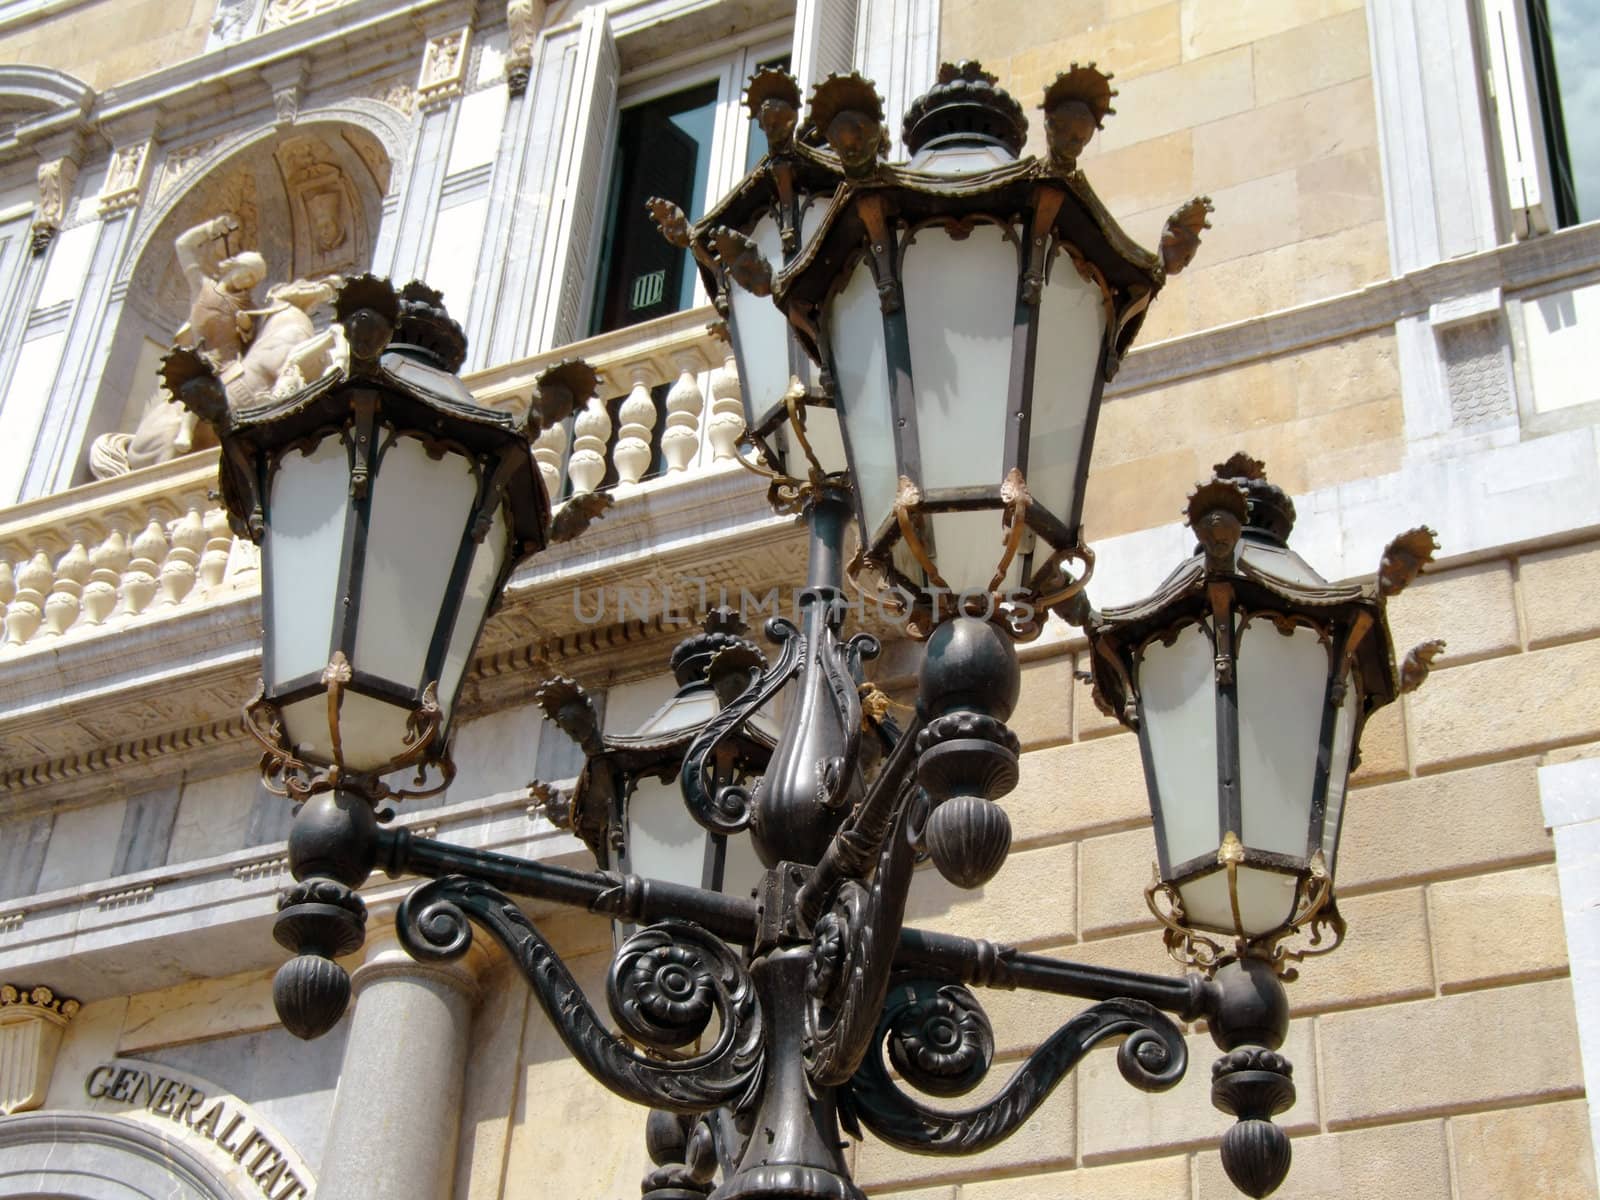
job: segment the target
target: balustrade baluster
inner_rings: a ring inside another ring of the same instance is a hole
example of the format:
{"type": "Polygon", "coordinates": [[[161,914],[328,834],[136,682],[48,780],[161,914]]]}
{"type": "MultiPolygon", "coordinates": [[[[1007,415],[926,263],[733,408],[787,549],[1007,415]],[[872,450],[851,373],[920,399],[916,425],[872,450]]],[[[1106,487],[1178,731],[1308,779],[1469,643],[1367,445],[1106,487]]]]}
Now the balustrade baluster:
{"type": "Polygon", "coordinates": [[[122,615],[131,616],[141,613],[148,608],[157,593],[160,564],[166,559],[168,544],[160,517],[153,514],[142,532],[135,538],[131,548],[131,557],[121,579],[122,615]]]}
{"type": "Polygon", "coordinates": [[[191,503],[184,515],[166,525],[171,545],[159,571],[160,587],[163,595],[162,608],[180,605],[193,588],[198,576],[198,563],[206,538],[197,504],[191,503]]]}
{"type": "Polygon", "coordinates": [[[649,387],[650,365],[646,363],[635,365],[630,371],[632,386],[619,411],[621,423],[618,440],[613,452],[613,459],[620,482],[624,484],[637,484],[651,465],[651,437],[657,418],[655,403],[649,387]]]}
{"type": "Polygon", "coordinates": [[[206,593],[214,592],[221,586],[226,574],[233,539],[226,512],[220,508],[211,508],[204,513],[202,525],[205,540],[198,564],[198,575],[206,593]]]}
{"type": "Polygon", "coordinates": [[[710,378],[711,414],[708,421],[707,436],[713,448],[713,461],[723,461],[735,457],[735,447],[745,428],[740,382],[734,357],[730,353],[721,366],[713,371],[710,378]]]}
{"type": "Polygon", "coordinates": [[[46,552],[41,547],[16,571],[16,589],[6,609],[7,643],[13,645],[25,645],[35,634],[43,620],[45,600],[52,586],[54,573],[46,552]]]}
{"type": "Polygon", "coordinates": [[[99,626],[108,619],[116,607],[120,582],[130,557],[125,535],[120,526],[113,526],[109,534],[89,553],[90,573],[82,594],[83,617],[87,624],[99,626]]]}
{"type": "Polygon", "coordinates": [[[593,492],[604,477],[606,468],[604,453],[614,426],[601,398],[597,395],[590,398],[574,422],[574,446],[568,468],[574,494],[580,495],[593,492]]]}
{"type": "Polygon", "coordinates": [[[78,621],[81,610],[83,589],[89,575],[91,566],[82,534],[75,530],[73,542],[57,561],[53,586],[45,602],[45,623],[51,636],[61,636],[78,621]]]}
{"type": "Polygon", "coordinates": [[[685,471],[699,449],[699,424],[705,401],[696,372],[700,362],[698,355],[680,353],[673,358],[680,373],[668,393],[666,403],[668,417],[662,439],[662,449],[670,473],[685,471]]]}

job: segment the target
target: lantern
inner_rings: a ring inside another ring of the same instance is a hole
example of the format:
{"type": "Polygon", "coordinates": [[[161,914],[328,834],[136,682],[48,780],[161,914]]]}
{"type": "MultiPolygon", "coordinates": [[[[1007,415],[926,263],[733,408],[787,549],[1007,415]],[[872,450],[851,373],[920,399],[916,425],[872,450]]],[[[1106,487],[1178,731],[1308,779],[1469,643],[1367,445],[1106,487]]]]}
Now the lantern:
{"type": "MultiPolygon", "coordinates": [[[[252,730],[268,749],[267,780],[298,798],[339,785],[375,798],[388,792],[377,777],[407,765],[447,765],[445,747],[451,713],[485,619],[516,563],[545,544],[551,510],[528,446],[540,420],[481,408],[455,373],[465,356],[465,337],[443,309],[440,294],[416,282],[397,292],[382,279],[364,275],[346,282],[336,298],[337,332],[349,346],[347,360],[297,391],[243,407],[231,406],[225,384],[199,355],[180,349],[165,360],[165,380],[173,395],[215,426],[222,446],[221,489],[235,532],[262,545],[264,641],[261,694],[248,711],[252,730]]],[[[559,403],[543,419],[563,417],[559,403]]]]}
{"type": "Polygon", "coordinates": [[[1396,670],[1384,606],[1432,558],[1433,534],[1424,528],[1408,532],[1391,545],[1377,581],[1330,585],[1286,545],[1296,515],[1290,497],[1266,480],[1259,462],[1237,454],[1191,496],[1187,517],[1200,546],[1149,598],[1139,603],[1080,615],[1090,639],[1096,701],[1138,733],[1157,843],[1157,876],[1147,895],[1179,960],[1211,968],[1228,957],[1293,958],[1278,943],[1308,925],[1315,945],[1330,928],[1334,947],[1344,932],[1332,892],[1348,783],[1367,717],[1419,682],[1443,643],[1421,646],[1396,670]],[[1231,950],[1205,933],[1234,938],[1231,950]]]}
{"type": "Polygon", "coordinates": [[[833,379],[862,538],[862,563],[928,615],[923,628],[957,611],[1011,614],[1016,629],[1083,586],[1090,568],[1079,532],[1083,493],[1102,387],[1114,372],[1166,275],[1187,263],[1210,205],[1198,199],[1173,218],[1189,241],[1174,235],[1164,258],[1138,248],[1120,231],[1076,168],[1077,154],[1111,108],[1108,78],[1091,67],[1076,67],[1058,78],[1044,96],[1051,156],[1019,159],[1028,128],[1021,106],[975,63],[942,67],[938,85],[908,109],[903,136],[912,159],[901,166],[880,163],[882,107],[870,84],[857,76],[831,77],[815,90],[809,121],[832,145],[846,179],[795,256],[770,283],[775,301],[833,379]],[[1062,567],[1073,557],[1085,564],[1075,580],[1062,567]]]}

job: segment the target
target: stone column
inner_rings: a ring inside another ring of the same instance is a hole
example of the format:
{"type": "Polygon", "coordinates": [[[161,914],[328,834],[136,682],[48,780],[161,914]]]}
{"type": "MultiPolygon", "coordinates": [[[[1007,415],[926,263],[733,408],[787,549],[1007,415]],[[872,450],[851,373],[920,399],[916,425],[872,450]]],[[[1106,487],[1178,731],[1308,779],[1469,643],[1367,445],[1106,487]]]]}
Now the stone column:
{"type": "Polygon", "coordinates": [[[437,1200],[450,1194],[454,1173],[472,1011],[478,998],[478,980],[487,956],[476,945],[462,961],[446,964],[421,964],[409,957],[395,939],[392,904],[373,910],[364,962],[352,975],[352,1022],[318,1183],[317,1194],[347,1200],[437,1200]]]}

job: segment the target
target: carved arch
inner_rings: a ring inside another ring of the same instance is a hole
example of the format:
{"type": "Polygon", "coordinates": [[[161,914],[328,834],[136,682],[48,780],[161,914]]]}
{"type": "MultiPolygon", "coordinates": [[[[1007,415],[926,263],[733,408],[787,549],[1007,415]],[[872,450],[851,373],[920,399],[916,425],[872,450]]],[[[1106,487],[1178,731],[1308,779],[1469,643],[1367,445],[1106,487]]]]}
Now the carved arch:
{"type": "Polygon", "coordinates": [[[30,1200],[41,1195],[85,1197],[89,1200],[259,1200],[176,1137],[133,1119],[87,1112],[42,1112],[11,1115],[0,1122],[0,1200],[30,1200]]]}
{"type": "Polygon", "coordinates": [[[42,116],[53,116],[71,112],[80,116],[88,114],[97,94],[90,85],[65,72],[46,67],[22,65],[0,65],[0,139],[16,127],[42,116]]]}

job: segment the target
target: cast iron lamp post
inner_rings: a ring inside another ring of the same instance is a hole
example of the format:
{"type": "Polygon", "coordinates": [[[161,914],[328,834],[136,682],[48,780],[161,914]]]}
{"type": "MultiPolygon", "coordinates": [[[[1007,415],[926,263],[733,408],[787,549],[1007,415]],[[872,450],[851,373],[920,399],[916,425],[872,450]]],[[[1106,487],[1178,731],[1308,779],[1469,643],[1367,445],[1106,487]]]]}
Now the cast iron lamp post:
{"type": "Polygon", "coordinates": [[[587,395],[594,374],[576,363],[546,373],[526,423],[478,409],[455,378],[462,338],[427,288],[353,280],[337,304],[350,361],[300,393],[259,409],[230,413],[205,362],[179,353],[166,368],[173,394],[220,427],[225,499],[241,533],[265,544],[266,694],[251,709],[269,778],[302,802],[288,844],[295,886],[281,898],[275,936],[295,954],[274,981],[279,1016],[302,1038],[327,1032],[349,1003],[349,981],[333,958],[361,944],[366,911],[356,890],[375,872],[429,877],[401,903],[397,931],[412,956],[433,961],[465,954],[476,924],[505,946],[570,1051],[600,1083],[651,1108],[649,1200],[864,1200],[841,1155],[840,1127],[925,1154],[973,1154],[1013,1133],[1095,1044],[1119,1037],[1118,1068],[1135,1087],[1162,1091],[1186,1072],[1182,1021],[1205,1019],[1220,1049],[1212,1099],[1240,1119],[1222,1141],[1223,1164],[1243,1191],[1265,1196],[1285,1177],[1290,1146],[1271,1120],[1295,1095],[1285,1059],[1287,933],[1337,923],[1332,894],[1341,801],[1365,716],[1426,671],[1432,644],[1395,670],[1383,605],[1432,555],[1432,534],[1416,530],[1391,544],[1378,585],[1327,585],[1286,548],[1288,502],[1249,461],[1233,459],[1190,505],[1201,548],[1148,603],[1097,614],[1087,605],[1078,513],[1100,393],[1164,277],[1189,260],[1209,206],[1195,200],[1170,220],[1159,259],[1126,241],[1076,169],[1076,154],[1110,108],[1106,77],[1075,67],[1045,93],[1049,158],[1017,159],[1026,131],[1020,107],[974,64],[948,68],[907,116],[908,166],[881,163],[882,107],[864,79],[836,76],[817,89],[808,120],[833,150],[787,138],[781,152],[842,181],[774,277],[756,239],[717,226],[712,260],[733,285],[767,290],[806,348],[830,366],[846,466],[789,478],[779,499],[803,509],[811,551],[798,622],[768,621],[773,663],[719,616],[673,656],[680,691],[640,736],[603,737],[580,688],[554,679],[539,701],[587,754],[570,820],[608,870],[574,871],[383,828],[396,766],[448,762],[448,709],[492,603],[517,559],[593,515],[568,508],[552,520],[528,441],[587,395]],[[1052,605],[1088,629],[1099,697],[1139,732],[1156,824],[1167,943],[1199,969],[1179,978],[1093,967],[903,925],[904,907],[919,854],[962,888],[989,881],[1005,862],[1011,829],[997,801],[1017,784],[1018,740],[1005,725],[1020,696],[1014,639],[1034,634],[1052,605]],[[879,651],[871,635],[843,636],[846,528],[854,514],[863,550],[851,573],[873,572],[901,601],[924,648],[915,709],[902,730],[862,701],[863,663],[879,651]],[[960,1111],[923,1104],[908,1088],[945,1098],[968,1094],[988,1072],[994,1042],[974,986],[1034,989],[1096,1001],[1042,1041],[991,1099],[960,1111]],[[575,905],[637,928],[619,942],[607,983],[612,1033],[512,895],[575,905]],[[746,838],[762,869],[753,896],[731,894],[641,780],[676,776],[687,816],[714,839],[746,838]],[[449,553],[383,532],[436,521],[449,553]],[[775,738],[761,730],[760,710],[787,685],[787,714],[775,738]],[[391,646],[362,641],[375,613],[391,646]]]}

